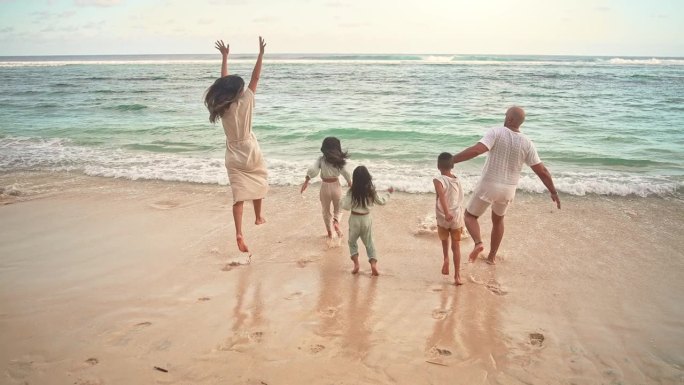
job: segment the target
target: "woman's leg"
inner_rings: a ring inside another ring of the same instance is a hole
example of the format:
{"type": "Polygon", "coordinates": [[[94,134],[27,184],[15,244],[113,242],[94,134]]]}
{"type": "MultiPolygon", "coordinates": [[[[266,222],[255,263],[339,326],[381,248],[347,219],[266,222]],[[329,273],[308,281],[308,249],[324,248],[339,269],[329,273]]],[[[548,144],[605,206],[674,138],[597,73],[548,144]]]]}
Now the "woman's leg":
{"type": "Polygon", "coordinates": [[[255,224],[258,225],[262,224],[266,222],[265,218],[261,215],[262,203],[262,199],[256,199],[258,200],[253,200],[253,203],[255,215],[255,224]]]}
{"type": "Polygon", "coordinates": [[[327,233],[328,238],[332,238],[331,223],[331,219],[332,215],[330,212],[330,205],[332,202],[332,198],[330,188],[330,183],[322,182],[319,196],[321,204],[322,210],[322,214],[327,233]]]}
{"type": "Polygon", "coordinates": [[[232,208],[234,220],[236,234],[236,238],[238,249],[242,252],[249,252],[248,248],[243,238],[242,229],[242,221],[244,201],[240,201],[234,203],[232,208]]]}
{"type": "Polygon", "coordinates": [[[339,221],[340,217],[340,201],[342,193],[341,184],[340,186],[339,182],[334,184],[331,190],[331,195],[333,207],[333,225],[338,237],[342,238],[342,233],[340,229],[339,221]]]}

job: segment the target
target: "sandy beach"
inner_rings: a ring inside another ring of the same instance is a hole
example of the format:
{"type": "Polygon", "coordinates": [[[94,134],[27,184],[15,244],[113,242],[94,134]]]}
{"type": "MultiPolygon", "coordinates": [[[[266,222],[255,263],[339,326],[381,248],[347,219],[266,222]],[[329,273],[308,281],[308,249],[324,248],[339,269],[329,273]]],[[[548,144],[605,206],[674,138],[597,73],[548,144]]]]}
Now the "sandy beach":
{"type": "MultiPolygon", "coordinates": [[[[682,199],[563,195],[563,209],[556,210],[547,195],[520,193],[509,213],[498,265],[492,267],[481,261],[461,267],[465,285],[455,288],[450,277],[441,276],[441,248],[435,232],[425,225],[434,211],[434,195],[395,193],[388,205],[373,211],[380,277],[372,277],[365,261],[359,276],[352,276],[347,246],[327,247],[315,183],[302,198],[297,187],[272,187],[264,206],[267,224],[255,227],[250,205],[246,206],[246,236],[253,254],[250,264],[235,248],[229,186],[97,178],[74,174],[12,172],[0,175],[0,384],[653,384],[684,384],[684,238],[681,230],[684,208],[682,199]]],[[[461,247],[464,262],[473,242],[466,238],[461,247]]],[[[489,240],[489,218],[483,224],[485,239],[489,240]]]]}

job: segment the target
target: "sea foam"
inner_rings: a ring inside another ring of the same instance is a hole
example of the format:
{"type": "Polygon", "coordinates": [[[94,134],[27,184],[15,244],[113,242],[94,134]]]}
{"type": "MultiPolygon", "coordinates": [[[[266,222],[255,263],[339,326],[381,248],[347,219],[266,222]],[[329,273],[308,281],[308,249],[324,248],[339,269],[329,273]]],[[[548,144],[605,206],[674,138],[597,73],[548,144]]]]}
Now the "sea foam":
{"type": "MultiPolygon", "coordinates": [[[[77,145],[66,139],[42,139],[7,137],[0,139],[0,171],[17,171],[28,170],[82,172],[87,175],[135,180],[141,179],[226,185],[229,183],[224,164],[223,154],[198,154],[193,156],[175,153],[156,153],[115,148],[92,147],[77,145]]],[[[673,177],[637,175],[615,172],[554,172],[554,182],[558,190],[564,193],[581,196],[589,194],[626,196],[678,196],[684,184],[673,177]]],[[[434,164],[402,164],[395,162],[366,160],[362,162],[371,170],[377,188],[382,190],[392,186],[397,190],[409,193],[433,193],[434,164]]],[[[270,185],[296,186],[302,183],[310,162],[272,158],[266,154],[270,185]]],[[[546,193],[546,188],[532,172],[525,172],[520,180],[519,190],[534,193],[546,193]]],[[[465,193],[470,193],[475,187],[479,178],[479,172],[458,173],[465,193]]],[[[351,170],[358,165],[357,161],[350,161],[348,166],[351,170]]]]}

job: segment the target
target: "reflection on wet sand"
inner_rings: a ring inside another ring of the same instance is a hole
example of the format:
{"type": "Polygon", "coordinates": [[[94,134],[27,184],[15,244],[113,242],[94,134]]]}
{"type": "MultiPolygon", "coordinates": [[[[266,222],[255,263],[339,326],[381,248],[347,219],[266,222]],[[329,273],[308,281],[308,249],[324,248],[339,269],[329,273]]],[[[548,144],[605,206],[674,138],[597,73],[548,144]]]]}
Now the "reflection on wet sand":
{"type": "MultiPolygon", "coordinates": [[[[495,375],[506,364],[508,351],[502,331],[504,327],[501,323],[502,297],[492,296],[486,287],[472,283],[468,285],[457,288],[450,284],[445,283],[438,293],[438,305],[433,312],[434,324],[432,330],[432,334],[427,337],[425,347],[427,357],[430,362],[445,364],[449,366],[462,364],[473,365],[481,368],[491,375],[495,375]]],[[[496,270],[492,269],[491,274],[495,274],[496,270]]]]}
{"type": "Polygon", "coordinates": [[[346,332],[344,334],[344,342],[343,346],[358,353],[361,359],[365,356],[372,346],[371,342],[374,328],[372,320],[378,278],[374,277],[369,279],[355,275],[350,281],[348,290],[349,294],[349,302],[347,315],[348,319],[346,332]]]}
{"type": "Polygon", "coordinates": [[[340,280],[347,277],[342,274],[339,268],[339,262],[333,258],[324,258],[319,267],[320,274],[319,283],[320,288],[316,309],[320,319],[319,326],[316,331],[316,334],[322,337],[339,336],[342,328],[338,317],[338,313],[342,305],[342,294],[339,288],[340,284],[340,280]]]}

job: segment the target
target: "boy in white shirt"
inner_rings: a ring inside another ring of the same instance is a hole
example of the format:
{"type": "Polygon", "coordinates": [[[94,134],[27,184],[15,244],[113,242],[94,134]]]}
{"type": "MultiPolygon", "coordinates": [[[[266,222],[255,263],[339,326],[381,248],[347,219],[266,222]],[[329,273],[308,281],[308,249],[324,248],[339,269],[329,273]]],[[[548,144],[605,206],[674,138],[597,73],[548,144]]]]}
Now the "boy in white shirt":
{"type": "Polygon", "coordinates": [[[443,258],[442,275],[449,275],[449,239],[451,239],[451,249],[453,253],[454,271],[454,277],[455,285],[462,285],[460,274],[460,241],[464,226],[463,206],[464,196],[459,179],[451,172],[454,165],[453,160],[453,156],[449,153],[444,152],[439,155],[437,165],[441,175],[433,179],[433,181],[437,195],[435,206],[438,230],[438,234],[442,244],[443,258]]]}

